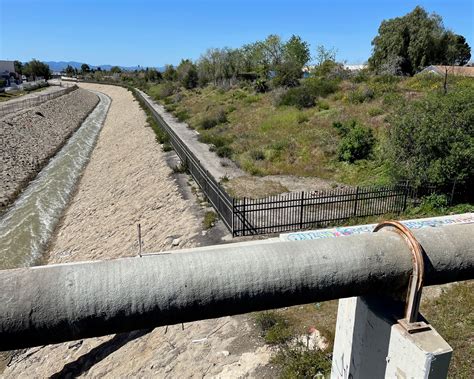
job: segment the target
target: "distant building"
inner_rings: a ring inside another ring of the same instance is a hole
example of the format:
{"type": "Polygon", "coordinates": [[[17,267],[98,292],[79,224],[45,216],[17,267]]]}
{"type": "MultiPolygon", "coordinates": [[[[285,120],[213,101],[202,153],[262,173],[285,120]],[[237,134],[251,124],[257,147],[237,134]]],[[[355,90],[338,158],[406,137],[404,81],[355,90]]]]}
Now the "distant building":
{"type": "Polygon", "coordinates": [[[447,69],[448,75],[461,76],[470,77],[474,77],[474,67],[464,66],[454,66],[434,65],[430,65],[420,72],[425,74],[426,72],[431,73],[438,75],[445,75],[447,69]]]}
{"type": "Polygon", "coordinates": [[[351,71],[359,71],[368,68],[368,65],[366,64],[344,64],[344,69],[351,71]]]}

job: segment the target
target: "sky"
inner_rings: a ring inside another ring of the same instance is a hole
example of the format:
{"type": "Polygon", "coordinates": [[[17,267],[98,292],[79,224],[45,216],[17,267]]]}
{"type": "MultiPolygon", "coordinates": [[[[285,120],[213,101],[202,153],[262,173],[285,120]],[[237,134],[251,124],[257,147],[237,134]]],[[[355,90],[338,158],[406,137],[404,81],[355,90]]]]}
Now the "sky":
{"type": "Polygon", "coordinates": [[[160,67],[166,64],[178,64],[182,58],[197,59],[208,48],[229,47],[236,48],[244,44],[264,39],[268,34],[277,34],[286,40],[294,33],[310,44],[313,56],[318,45],[337,49],[337,59],[352,64],[364,63],[371,54],[371,42],[382,20],[404,15],[419,5],[442,16],[445,27],[465,36],[470,46],[474,48],[474,0],[415,1],[407,0],[334,0],[329,1],[269,0],[179,0],[142,0],[0,0],[0,59],[27,61],[34,58],[44,61],[77,61],[95,65],[145,66],[160,67]]]}

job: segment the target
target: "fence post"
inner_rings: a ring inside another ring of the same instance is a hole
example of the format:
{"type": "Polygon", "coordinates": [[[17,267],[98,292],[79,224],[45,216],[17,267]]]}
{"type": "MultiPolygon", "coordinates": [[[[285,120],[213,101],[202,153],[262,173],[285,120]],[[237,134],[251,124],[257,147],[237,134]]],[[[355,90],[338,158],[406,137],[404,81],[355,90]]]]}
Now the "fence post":
{"type": "Polygon", "coordinates": [[[355,201],[354,205],[353,216],[356,217],[357,215],[357,206],[359,190],[359,186],[357,186],[356,191],[355,201]]]}
{"type": "Polygon", "coordinates": [[[232,196],[232,205],[231,218],[231,222],[232,236],[235,237],[235,200],[232,196]]]}
{"type": "Polygon", "coordinates": [[[246,222],[245,213],[246,199],[244,196],[243,200],[242,215],[242,224],[243,234],[241,235],[245,236],[246,234],[246,222]]]}
{"type": "Polygon", "coordinates": [[[302,229],[303,225],[303,218],[304,200],[304,191],[302,191],[301,194],[300,211],[300,229],[302,229]]]}

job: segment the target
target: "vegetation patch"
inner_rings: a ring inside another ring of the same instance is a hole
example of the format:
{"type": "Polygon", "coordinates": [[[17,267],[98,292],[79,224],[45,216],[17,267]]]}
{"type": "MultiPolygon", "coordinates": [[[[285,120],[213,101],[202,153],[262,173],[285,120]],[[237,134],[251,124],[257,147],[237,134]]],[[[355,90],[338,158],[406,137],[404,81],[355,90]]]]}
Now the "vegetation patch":
{"type": "Polygon", "coordinates": [[[218,217],[216,213],[212,211],[207,211],[204,216],[203,223],[204,230],[205,229],[209,229],[214,226],[217,221],[218,217]]]}

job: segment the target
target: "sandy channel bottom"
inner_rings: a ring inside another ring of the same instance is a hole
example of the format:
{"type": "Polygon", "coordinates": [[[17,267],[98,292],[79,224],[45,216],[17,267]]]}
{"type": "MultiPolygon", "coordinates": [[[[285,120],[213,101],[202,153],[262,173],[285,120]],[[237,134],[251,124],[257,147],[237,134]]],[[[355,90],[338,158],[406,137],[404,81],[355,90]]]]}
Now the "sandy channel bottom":
{"type": "MultiPolygon", "coordinates": [[[[83,88],[96,90],[106,94],[113,100],[108,115],[89,163],[85,170],[76,193],[64,215],[49,249],[49,264],[133,256],[137,254],[137,223],[141,224],[145,252],[153,252],[194,246],[193,238],[201,233],[201,221],[191,210],[193,200],[184,200],[174,179],[151,129],[146,127],[146,117],[131,93],[120,87],[89,84],[82,84],[83,88]],[[179,239],[179,246],[172,248],[172,241],[179,239]]],[[[151,331],[140,331],[113,336],[95,338],[29,349],[15,357],[0,377],[44,377],[55,376],[120,377],[129,376],[152,377],[224,377],[259,376],[256,372],[269,361],[271,352],[257,341],[247,317],[227,317],[219,319],[158,328],[151,331]]]]}

